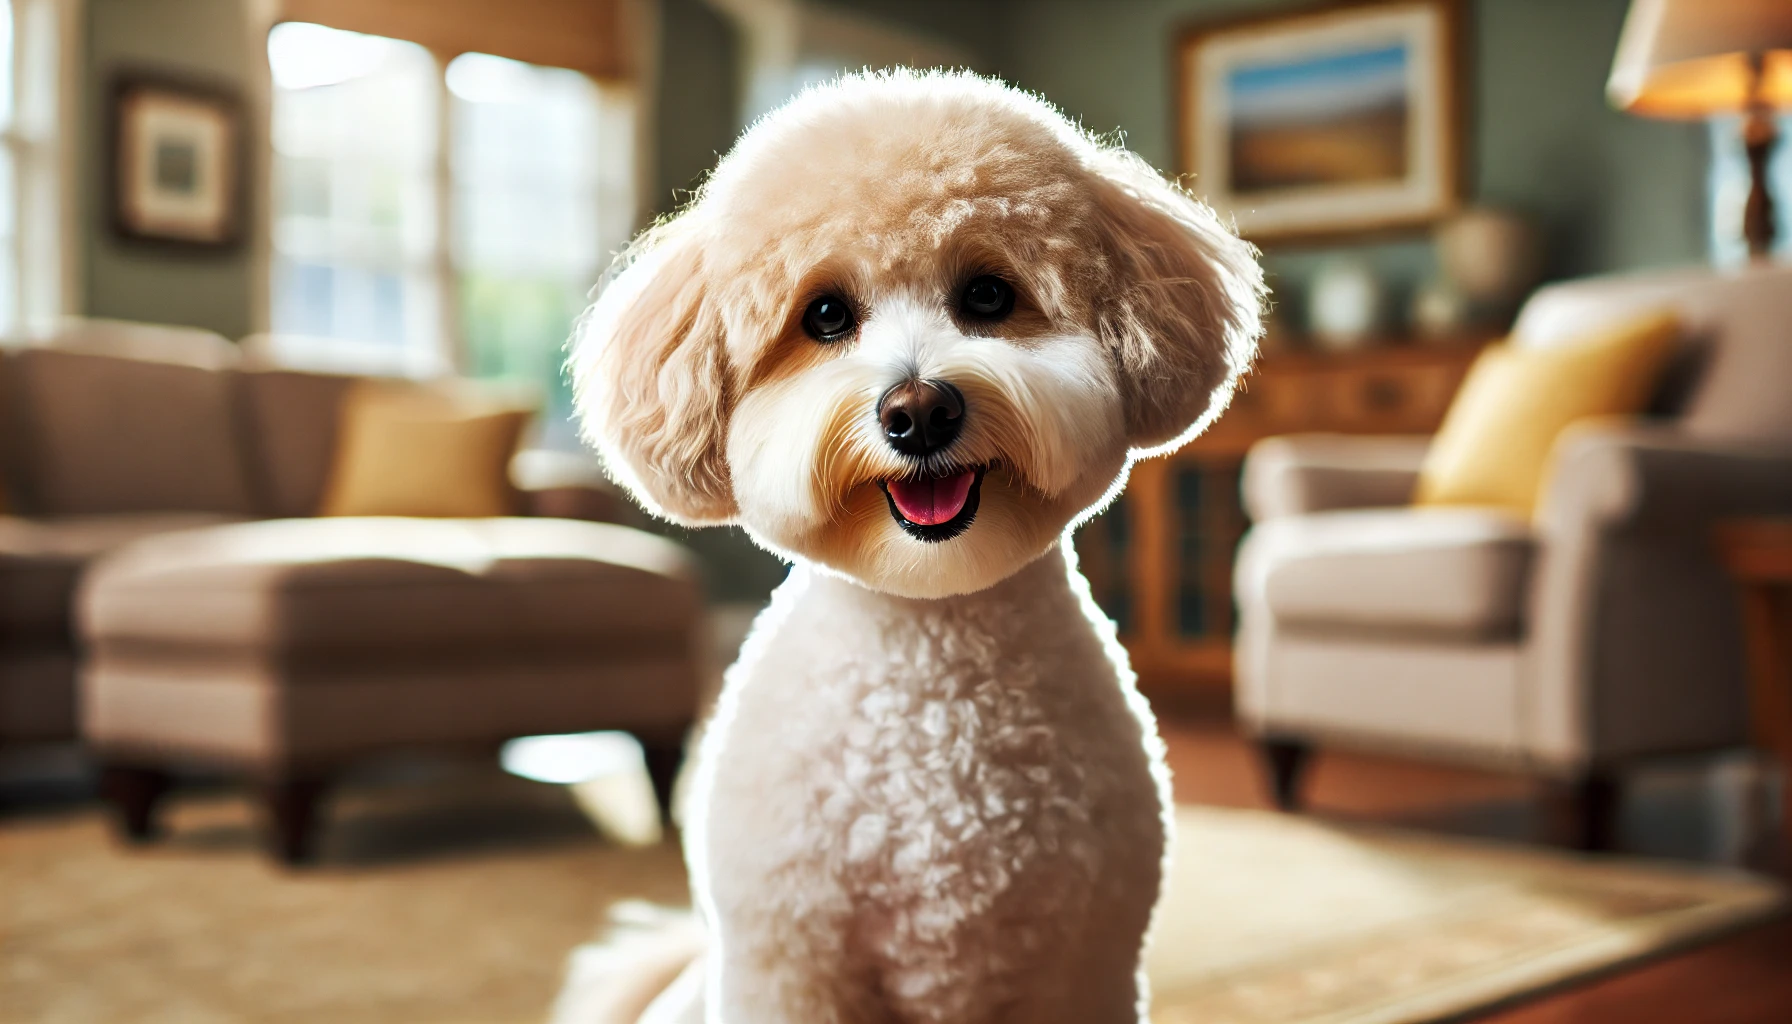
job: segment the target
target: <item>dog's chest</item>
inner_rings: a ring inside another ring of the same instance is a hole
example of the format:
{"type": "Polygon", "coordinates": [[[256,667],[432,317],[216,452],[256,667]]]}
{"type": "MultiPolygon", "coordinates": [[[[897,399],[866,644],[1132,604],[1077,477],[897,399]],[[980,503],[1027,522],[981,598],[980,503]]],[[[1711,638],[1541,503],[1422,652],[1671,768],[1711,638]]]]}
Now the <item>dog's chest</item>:
{"type": "Polygon", "coordinates": [[[821,580],[802,592],[755,659],[730,680],[732,712],[719,748],[710,814],[733,859],[772,875],[795,871],[829,876],[860,901],[889,909],[891,927],[949,930],[996,905],[1026,876],[1057,883],[1033,892],[1086,893],[1104,867],[1101,828],[1151,834],[1158,826],[1158,797],[1135,708],[1129,707],[1114,666],[1058,564],[1043,586],[1014,586],[1005,594],[945,602],[894,601],[821,580]]]}

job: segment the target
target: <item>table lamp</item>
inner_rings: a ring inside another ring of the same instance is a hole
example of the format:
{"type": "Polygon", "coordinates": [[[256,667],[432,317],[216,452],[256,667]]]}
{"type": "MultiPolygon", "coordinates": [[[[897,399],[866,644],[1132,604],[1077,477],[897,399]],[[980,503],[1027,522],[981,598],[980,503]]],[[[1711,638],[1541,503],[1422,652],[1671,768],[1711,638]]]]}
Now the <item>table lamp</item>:
{"type": "Polygon", "coordinates": [[[1725,113],[1742,113],[1744,142],[1751,173],[1751,187],[1744,213],[1744,232],[1752,258],[1765,259],[1773,245],[1774,213],[1767,178],[1768,161],[1777,138],[1774,109],[1792,107],[1792,0],[1631,0],[1607,86],[1608,99],[1617,108],[1644,116],[1679,119],[1701,119],[1725,113]]]}

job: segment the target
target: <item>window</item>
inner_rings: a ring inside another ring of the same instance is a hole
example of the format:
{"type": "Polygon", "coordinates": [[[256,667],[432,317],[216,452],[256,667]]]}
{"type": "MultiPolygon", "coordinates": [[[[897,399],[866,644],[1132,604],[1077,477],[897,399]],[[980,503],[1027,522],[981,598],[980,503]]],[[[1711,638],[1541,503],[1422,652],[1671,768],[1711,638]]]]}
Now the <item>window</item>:
{"type": "Polygon", "coordinates": [[[269,34],[269,53],[274,85],[271,137],[275,154],[271,329],[275,332],[439,351],[442,334],[436,261],[439,228],[435,201],[439,94],[437,61],[419,45],[302,24],[281,24],[269,34]]]}
{"type": "Polygon", "coordinates": [[[461,54],[444,67],[421,45],[301,23],[284,23],[268,35],[273,78],[274,208],[271,328],[276,334],[401,349],[412,366],[451,366],[467,374],[534,382],[548,401],[542,444],[573,445],[569,393],[562,371],[565,343],[590,289],[632,228],[632,101],[626,90],[603,86],[582,74],[475,53],[461,54]]]}
{"type": "Polygon", "coordinates": [[[44,326],[64,311],[62,256],[65,211],[57,126],[68,121],[61,109],[60,59],[73,23],[63,5],[52,0],[0,0],[0,332],[11,338],[44,326]]]}
{"type": "MultiPolygon", "coordinates": [[[[1711,162],[1708,177],[1708,241],[1713,262],[1725,266],[1739,265],[1749,258],[1742,228],[1744,211],[1751,180],[1742,138],[1742,122],[1740,116],[1723,116],[1709,120],[1711,162]]],[[[1770,192],[1775,201],[1775,254],[1792,254],[1792,141],[1792,115],[1777,118],[1780,142],[1769,156],[1768,181],[1770,192]]]]}
{"type": "Polygon", "coordinates": [[[565,340],[612,252],[630,233],[633,206],[627,164],[604,156],[629,151],[631,126],[628,107],[578,72],[534,66],[471,52],[453,59],[445,80],[452,96],[454,264],[458,277],[459,320],[465,369],[478,376],[534,380],[548,385],[547,442],[577,444],[570,427],[571,398],[561,374],[565,340]]]}

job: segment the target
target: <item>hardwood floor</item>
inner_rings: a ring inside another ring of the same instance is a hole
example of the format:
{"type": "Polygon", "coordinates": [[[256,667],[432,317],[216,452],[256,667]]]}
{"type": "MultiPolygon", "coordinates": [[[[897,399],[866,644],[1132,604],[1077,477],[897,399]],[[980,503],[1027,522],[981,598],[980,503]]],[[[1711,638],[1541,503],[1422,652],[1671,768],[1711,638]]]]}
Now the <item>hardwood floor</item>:
{"type": "MultiPolygon", "coordinates": [[[[1479,1017],[1481,1024],[1789,1024],[1792,1020],[1792,918],[1785,918],[1694,949],[1479,1017]]],[[[1542,840],[1552,828],[1539,786],[1523,779],[1385,758],[1322,751],[1309,777],[1308,801],[1313,813],[1469,834],[1542,840]]],[[[1224,719],[1204,715],[1166,717],[1162,722],[1178,801],[1267,809],[1272,802],[1250,746],[1235,735],[1224,719]]]]}

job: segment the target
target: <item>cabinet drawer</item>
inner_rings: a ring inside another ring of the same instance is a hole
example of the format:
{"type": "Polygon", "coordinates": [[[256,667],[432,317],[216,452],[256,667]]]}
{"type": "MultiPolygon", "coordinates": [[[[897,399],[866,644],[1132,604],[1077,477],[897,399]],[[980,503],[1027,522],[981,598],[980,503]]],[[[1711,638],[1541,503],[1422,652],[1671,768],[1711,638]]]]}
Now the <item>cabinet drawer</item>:
{"type": "Polygon", "coordinates": [[[1355,369],[1338,375],[1330,391],[1330,410],[1335,429],[1354,432],[1428,432],[1436,428],[1449,404],[1461,374],[1460,370],[1451,366],[1407,366],[1355,369]]]}

